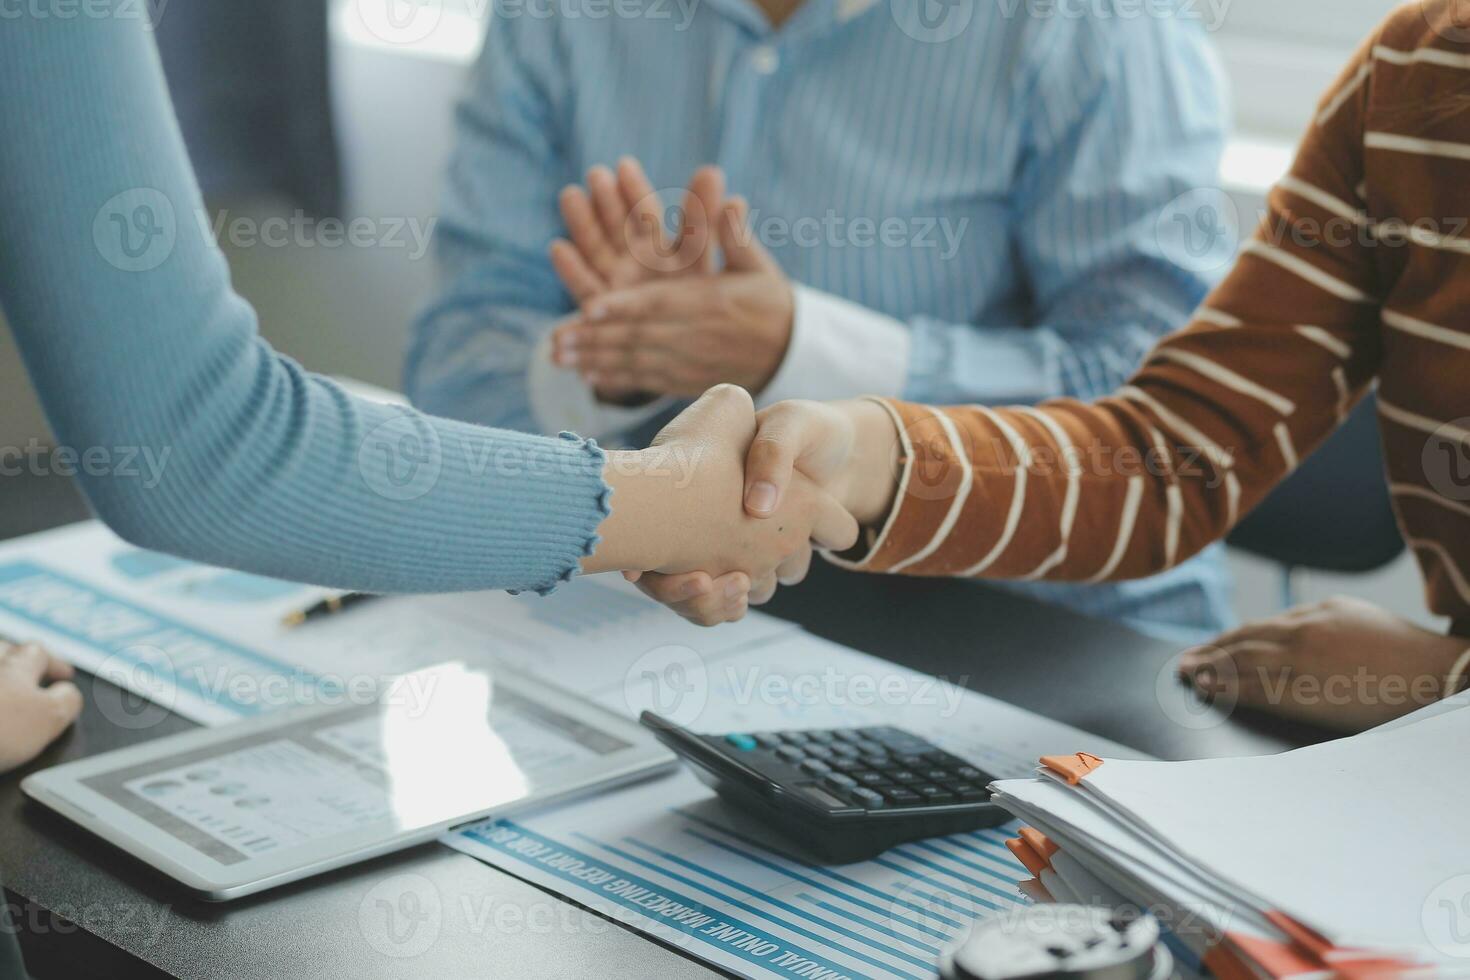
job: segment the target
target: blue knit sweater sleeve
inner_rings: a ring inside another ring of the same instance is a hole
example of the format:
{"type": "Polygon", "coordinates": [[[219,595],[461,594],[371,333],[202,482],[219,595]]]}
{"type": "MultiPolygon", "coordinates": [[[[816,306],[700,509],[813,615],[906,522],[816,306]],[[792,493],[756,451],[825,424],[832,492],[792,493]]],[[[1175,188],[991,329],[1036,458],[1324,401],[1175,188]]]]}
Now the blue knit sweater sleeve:
{"type": "Polygon", "coordinates": [[[232,290],[225,260],[215,244],[170,101],[142,3],[93,4],[68,18],[25,15],[0,21],[0,302],[59,443],[75,451],[78,476],[94,509],[113,529],[139,545],[277,577],[370,591],[444,591],[488,588],[547,589],[571,575],[591,546],[608,506],[600,449],[568,436],[553,440],[481,428],[360,400],[273,351],[257,334],[254,310],[232,290]]]}

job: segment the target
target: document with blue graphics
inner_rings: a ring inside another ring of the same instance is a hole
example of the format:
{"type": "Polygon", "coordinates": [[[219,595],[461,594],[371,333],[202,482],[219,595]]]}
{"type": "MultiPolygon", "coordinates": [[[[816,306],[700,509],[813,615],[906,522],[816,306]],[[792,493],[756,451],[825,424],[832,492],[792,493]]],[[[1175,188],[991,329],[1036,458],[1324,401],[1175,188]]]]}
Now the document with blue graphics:
{"type": "Polygon", "coordinates": [[[474,667],[502,663],[564,687],[599,690],[654,671],[678,673],[684,660],[717,655],[796,630],[791,624],[760,614],[725,630],[703,630],[673,616],[615,575],[575,579],[548,597],[497,592],[383,598],[295,628],[284,627],[283,617],[335,593],[326,590],[203,565],[132,547],[93,520],[0,544],[0,637],[43,642],[59,655],[148,701],[109,709],[154,714],[158,704],[205,724],[216,724],[300,704],[339,704],[356,697],[369,698],[382,680],[450,660],[474,667]]]}
{"type": "MultiPolygon", "coordinates": [[[[998,915],[1026,903],[1017,886],[1028,874],[1003,845],[1014,826],[904,844],[868,862],[831,868],[799,861],[755,822],[726,808],[710,790],[683,769],[675,775],[521,819],[484,822],[444,838],[446,843],[734,973],[750,977],[931,979],[940,951],[979,917],[998,915]]],[[[714,659],[675,662],[598,696],[617,710],[653,709],[695,730],[720,732],[883,724],[908,728],[1002,777],[1029,775],[1041,755],[1075,750],[1076,744],[1112,744],[964,689],[964,678],[932,678],[798,632],[714,659]]]]}

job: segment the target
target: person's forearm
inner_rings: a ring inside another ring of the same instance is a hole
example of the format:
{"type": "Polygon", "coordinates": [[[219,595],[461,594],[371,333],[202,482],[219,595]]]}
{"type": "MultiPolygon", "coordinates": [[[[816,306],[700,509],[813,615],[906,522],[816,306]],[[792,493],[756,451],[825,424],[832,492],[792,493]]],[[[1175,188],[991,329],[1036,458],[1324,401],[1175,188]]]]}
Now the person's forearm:
{"type": "Polygon", "coordinates": [[[114,529],[139,545],[280,578],[365,591],[438,591],[493,588],[548,589],[575,571],[605,514],[601,451],[578,440],[538,439],[468,426],[358,399],[276,353],[257,336],[253,310],[231,289],[227,265],[212,239],[150,34],[142,23],[125,17],[8,22],[0,32],[0,170],[7,184],[0,198],[0,300],[58,440],[90,460],[111,455],[117,465],[80,467],[78,481],[99,513],[114,529]]]}
{"type": "Polygon", "coordinates": [[[603,477],[611,491],[611,512],[598,529],[599,540],[593,553],[583,558],[581,565],[583,573],[615,571],[648,571],[661,567],[669,557],[666,543],[669,530],[658,515],[668,514],[674,483],[649,463],[644,453],[637,451],[614,451],[606,453],[603,477]]]}

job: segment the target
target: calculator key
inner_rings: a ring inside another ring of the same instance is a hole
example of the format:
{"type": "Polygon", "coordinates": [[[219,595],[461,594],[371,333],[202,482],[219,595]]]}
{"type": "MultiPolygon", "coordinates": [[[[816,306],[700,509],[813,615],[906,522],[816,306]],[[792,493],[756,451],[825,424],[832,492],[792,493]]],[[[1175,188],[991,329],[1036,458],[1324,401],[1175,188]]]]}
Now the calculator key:
{"type": "Polygon", "coordinates": [[[951,802],[955,799],[955,795],[940,786],[929,784],[915,786],[915,791],[928,802],[935,803],[951,802]]]}
{"type": "Polygon", "coordinates": [[[801,748],[789,745],[785,745],[778,749],[776,754],[787,761],[795,763],[800,761],[806,756],[801,748]]]}
{"type": "Polygon", "coordinates": [[[886,770],[888,777],[896,782],[909,784],[922,782],[923,778],[918,773],[907,769],[898,768],[886,770]]]}
{"type": "Polygon", "coordinates": [[[823,744],[827,744],[832,742],[834,738],[834,733],[824,730],[816,730],[807,732],[809,740],[823,744]]]}
{"type": "Polygon", "coordinates": [[[747,734],[735,733],[725,735],[725,741],[740,751],[751,751],[757,748],[759,744],[755,738],[747,734]]]}
{"type": "Polygon", "coordinates": [[[782,744],[778,736],[773,733],[756,733],[753,737],[762,748],[774,750],[782,744]]]}
{"type": "Polygon", "coordinates": [[[834,742],[830,747],[833,752],[842,756],[853,757],[860,755],[859,750],[851,744],[847,742],[834,742]]]}
{"type": "Polygon", "coordinates": [[[853,778],[863,785],[874,786],[880,786],[889,783],[889,779],[880,772],[868,770],[870,771],[859,771],[851,774],[853,778]]]}
{"type": "Polygon", "coordinates": [[[813,742],[803,746],[805,753],[810,757],[822,759],[827,759],[833,757],[833,751],[825,745],[813,742]]]}
{"type": "Polygon", "coordinates": [[[870,767],[860,760],[835,756],[825,761],[832,770],[850,773],[866,770],[870,767]]]}
{"type": "Polygon", "coordinates": [[[887,755],[888,751],[885,746],[877,742],[869,740],[864,740],[853,743],[856,748],[862,753],[866,755],[887,755]]]}
{"type": "Polygon", "coordinates": [[[933,765],[940,766],[952,765],[961,761],[945,752],[932,750],[922,753],[926,761],[933,765]]]}
{"type": "Polygon", "coordinates": [[[815,775],[824,775],[831,772],[831,768],[824,761],[817,759],[805,759],[799,764],[802,770],[815,775]]]}
{"type": "Polygon", "coordinates": [[[907,787],[899,786],[891,786],[880,789],[884,796],[891,802],[902,805],[914,805],[922,802],[923,798],[917,793],[907,787]]]}
{"type": "Polygon", "coordinates": [[[809,737],[806,732],[798,731],[784,731],[779,733],[780,738],[786,743],[794,745],[803,745],[809,741],[809,737]]]}
{"type": "Polygon", "coordinates": [[[896,763],[910,769],[921,770],[928,767],[929,763],[922,755],[901,754],[894,757],[896,763]]]}
{"type": "Polygon", "coordinates": [[[858,729],[858,733],[863,737],[869,739],[881,739],[886,735],[898,732],[898,730],[887,726],[877,726],[875,727],[866,727],[858,729]]]}
{"type": "Polygon", "coordinates": [[[868,808],[881,808],[885,803],[884,797],[879,793],[870,789],[859,787],[851,791],[851,795],[854,800],[868,808]]]}
{"type": "Polygon", "coordinates": [[[841,773],[834,772],[826,775],[823,780],[824,784],[832,788],[842,790],[849,790],[855,788],[858,784],[856,780],[851,777],[841,773]]]}
{"type": "Polygon", "coordinates": [[[928,781],[936,783],[947,783],[955,777],[948,770],[935,768],[923,770],[922,774],[928,781]]]}
{"type": "Polygon", "coordinates": [[[842,729],[834,731],[834,738],[843,742],[852,742],[861,741],[866,738],[854,729],[842,729]]]}
{"type": "Polygon", "coordinates": [[[957,776],[967,780],[984,781],[987,777],[981,771],[969,765],[958,767],[955,771],[957,776]]]}
{"type": "Polygon", "coordinates": [[[953,784],[949,787],[960,800],[966,802],[973,802],[988,799],[990,794],[978,786],[970,784],[953,784]]]}

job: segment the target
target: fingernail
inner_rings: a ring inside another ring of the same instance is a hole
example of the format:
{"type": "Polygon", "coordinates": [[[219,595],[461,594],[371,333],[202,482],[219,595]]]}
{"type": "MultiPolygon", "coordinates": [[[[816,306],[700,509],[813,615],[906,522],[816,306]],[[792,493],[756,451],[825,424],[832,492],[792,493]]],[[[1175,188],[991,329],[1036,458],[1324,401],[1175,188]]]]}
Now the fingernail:
{"type": "Polygon", "coordinates": [[[766,514],[774,510],[777,502],[777,488],[773,483],[761,481],[751,485],[747,492],[745,501],[747,509],[757,513],[766,514]]]}
{"type": "Polygon", "coordinates": [[[681,598],[686,599],[690,599],[704,594],[705,589],[701,581],[697,580],[689,580],[681,589],[681,598]]]}
{"type": "Polygon", "coordinates": [[[728,581],[724,589],[724,594],[729,599],[734,599],[742,595],[746,590],[742,582],[738,578],[728,581]]]}

